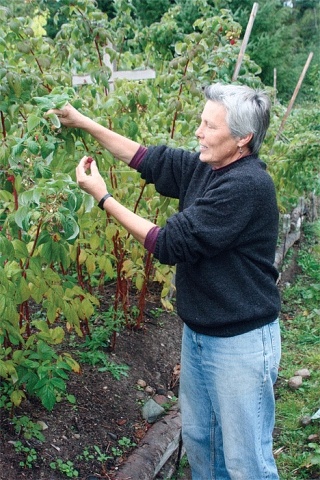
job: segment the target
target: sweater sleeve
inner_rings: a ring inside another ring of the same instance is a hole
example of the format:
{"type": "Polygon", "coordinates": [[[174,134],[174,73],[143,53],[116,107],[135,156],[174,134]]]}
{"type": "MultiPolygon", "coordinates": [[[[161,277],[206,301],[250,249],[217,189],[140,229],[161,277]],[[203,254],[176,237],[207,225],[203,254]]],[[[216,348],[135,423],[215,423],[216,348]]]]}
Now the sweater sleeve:
{"type": "Polygon", "coordinates": [[[157,192],[166,197],[181,199],[188,184],[191,179],[198,160],[199,154],[189,152],[182,149],[172,148],[162,145],[163,146],[149,147],[137,169],[141,173],[141,177],[148,183],[154,184],[157,192]]]}
{"type": "Polygon", "coordinates": [[[139,149],[138,150],[131,160],[129,164],[129,168],[130,167],[137,170],[141,163],[142,163],[143,159],[146,154],[148,149],[145,147],[140,145],[139,149]]]}
{"type": "Polygon", "coordinates": [[[148,233],[145,240],[144,245],[144,246],[149,252],[154,253],[156,246],[157,239],[160,231],[161,230],[160,227],[156,226],[154,226],[148,233]]]}
{"type": "Polygon", "coordinates": [[[172,264],[184,262],[194,263],[201,259],[210,258],[219,255],[224,255],[224,252],[236,251],[240,254],[252,256],[252,252],[263,249],[270,229],[277,223],[268,210],[268,199],[273,193],[267,185],[259,184],[259,190],[255,178],[242,177],[239,170],[236,175],[231,176],[215,184],[213,188],[208,189],[202,197],[198,197],[191,205],[168,219],[165,227],[159,231],[154,254],[162,263],[172,264]],[[267,220],[263,224],[260,219],[261,216],[267,220]]]}

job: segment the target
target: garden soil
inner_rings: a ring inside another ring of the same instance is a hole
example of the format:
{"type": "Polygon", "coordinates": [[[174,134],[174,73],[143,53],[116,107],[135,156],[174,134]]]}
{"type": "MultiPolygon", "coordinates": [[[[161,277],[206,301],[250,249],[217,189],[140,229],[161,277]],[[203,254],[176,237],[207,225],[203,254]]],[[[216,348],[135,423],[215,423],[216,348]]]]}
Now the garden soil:
{"type": "MultiPolygon", "coordinates": [[[[178,394],[180,353],[182,326],[182,322],[175,313],[162,311],[158,293],[148,293],[142,329],[137,330],[126,328],[117,335],[114,351],[105,351],[108,358],[116,364],[130,366],[126,376],[122,376],[117,381],[109,372],[99,372],[98,368],[83,364],[80,374],[72,374],[68,383],[68,394],[75,395],[76,403],[72,404],[65,399],[56,404],[52,412],[45,410],[37,399],[30,398],[14,411],[16,416],[27,416],[34,422],[43,422],[47,427],[43,432],[46,441],[24,440],[22,433],[17,435],[7,413],[3,409],[0,413],[0,480],[63,480],[67,478],[78,478],[82,480],[112,479],[121,464],[127,460],[134,449],[133,443],[138,445],[152,426],[142,418],[141,409],[143,403],[155,394],[166,395],[168,399],[165,408],[169,409],[172,401],[178,394]],[[26,455],[15,452],[14,443],[18,440],[37,453],[31,469],[18,463],[26,461],[26,455]],[[57,465],[57,460],[61,461],[65,469],[68,461],[70,469],[63,473],[49,465],[53,462],[57,465]],[[142,379],[150,389],[149,394],[139,384],[142,379]]],[[[109,309],[114,293],[114,286],[107,285],[103,294],[100,309],[109,309]]],[[[282,282],[291,281],[296,272],[296,266],[294,261],[282,278],[282,282]]],[[[76,358],[77,347],[70,343],[65,342],[60,350],[69,353],[76,358]]],[[[186,466],[180,480],[187,480],[191,478],[189,470],[186,466]]],[[[159,478],[167,478],[160,473],[159,478]]]]}
{"type": "MultiPolygon", "coordinates": [[[[81,374],[71,374],[67,389],[68,394],[76,396],[76,404],[71,404],[65,399],[56,404],[52,412],[48,412],[37,399],[29,398],[14,412],[17,417],[27,416],[34,422],[42,422],[47,428],[43,431],[45,442],[24,439],[22,433],[17,435],[7,413],[2,409],[1,413],[0,446],[0,480],[63,480],[67,478],[79,478],[80,480],[111,479],[121,463],[125,462],[136,444],[143,438],[152,425],[142,419],[141,406],[155,394],[166,395],[168,400],[164,407],[167,411],[173,404],[178,391],[178,378],[182,325],[181,321],[176,314],[162,311],[159,296],[149,293],[142,328],[138,330],[126,328],[117,335],[114,351],[106,351],[109,360],[118,365],[128,365],[127,377],[122,375],[118,381],[108,372],[99,372],[97,367],[81,364],[81,374]],[[29,449],[35,449],[36,455],[31,468],[18,466],[20,462],[26,463],[26,454],[17,453],[14,446],[14,441],[20,441],[29,449]],[[61,462],[64,473],[51,467],[52,462],[58,465],[57,460],[61,462]],[[137,383],[142,379],[147,385],[149,393],[137,383]]],[[[102,296],[101,309],[108,309],[114,293],[112,285],[109,285],[102,296]]],[[[65,342],[59,351],[68,352],[76,359],[76,346],[65,342]]]]}

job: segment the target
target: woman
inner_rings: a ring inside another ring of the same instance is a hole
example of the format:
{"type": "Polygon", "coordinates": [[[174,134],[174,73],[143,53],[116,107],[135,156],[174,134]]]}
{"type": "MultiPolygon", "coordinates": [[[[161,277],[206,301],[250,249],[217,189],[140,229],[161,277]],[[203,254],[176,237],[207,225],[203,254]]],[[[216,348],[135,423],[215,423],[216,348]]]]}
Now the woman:
{"type": "Polygon", "coordinates": [[[183,439],[194,480],[274,480],[279,479],[272,451],[272,438],[275,408],[273,385],[276,381],[280,357],[280,336],[278,318],[280,303],[276,282],[278,274],[273,266],[278,230],[278,212],[274,184],[257,155],[268,128],[270,115],[270,101],[264,93],[244,86],[214,84],[205,89],[206,101],[196,135],[199,141],[200,151],[196,153],[160,146],[146,148],[103,127],[68,105],[63,110],[52,110],[60,116],[62,125],[84,129],[117,158],[137,169],[148,183],[154,183],[157,191],[163,195],[179,199],[179,212],[172,216],[162,228],[128,210],[113,198],[98,170],[96,163],[87,157],[82,158],[76,170],[78,185],[97,200],[99,206],[111,215],[163,263],[176,266],[177,311],[184,323],[181,360],[180,395],[183,439]]]}

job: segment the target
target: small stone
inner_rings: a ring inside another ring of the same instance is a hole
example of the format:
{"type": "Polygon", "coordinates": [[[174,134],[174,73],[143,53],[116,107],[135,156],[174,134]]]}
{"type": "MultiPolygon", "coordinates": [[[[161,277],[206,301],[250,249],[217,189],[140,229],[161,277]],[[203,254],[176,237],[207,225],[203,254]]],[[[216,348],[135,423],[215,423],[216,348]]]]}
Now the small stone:
{"type": "Polygon", "coordinates": [[[300,424],[304,427],[308,425],[312,422],[312,420],[310,416],[305,416],[300,419],[300,424]]]}
{"type": "Polygon", "coordinates": [[[308,441],[313,442],[317,442],[319,439],[319,435],[317,434],[312,434],[308,436],[308,441]]]}
{"type": "Polygon", "coordinates": [[[167,396],[158,394],[156,394],[153,398],[153,399],[158,405],[162,405],[167,404],[169,400],[167,396]]]}
{"type": "Polygon", "coordinates": [[[137,392],[136,393],[136,397],[138,400],[142,400],[146,397],[145,396],[144,392],[139,391],[137,392]]]}
{"type": "Polygon", "coordinates": [[[76,439],[80,439],[80,434],[75,434],[72,436],[76,439]]]}
{"type": "Polygon", "coordinates": [[[320,419],[320,409],[319,409],[312,415],[311,419],[313,420],[317,420],[320,419]]]}
{"type": "Polygon", "coordinates": [[[154,391],[153,387],[147,385],[145,388],[145,392],[150,395],[153,395],[154,391]]]}
{"type": "Polygon", "coordinates": [[[48,425],[44,422],[39,420],[40,421],[35,422],[41,427],[42,431],[43,431],[47,429],[48,429],[48,425]]]}
{"type": "Polygon", "coordinates": [[[291,389],[295,390],[301,387],[302,383],[302,376],[298,375],[296,376],[294,376],[289,379],[288,384],[291,389]]]}
{"type": "Polygon", "coordinates": [[[151,399],[146,402],[142,409],[142,415],[145,420],[149,423],[154,423],[158,418],[160,416],[166,411],[152,399],[151,399]]]}
{"type": "Polygon", "coordinates": [[[309,370],[305,368],[301,369],[300,369],[295,372],[295,376],[301,376],[303,378],[310,378],[311,374],[309,370]]]}
{"type": "Polygon", "coordinates": [[[117,435],[111,432],[108,432],[108,436],[109,435],[111,439],[116,440],[118,439],[117,435]]]}
{"type": "Polygon", "coordinates": [[[147,384],[143,379],[139,379],[137,382],[137,385],[140,387],[144,388],[148,385],[147,384]]]}
{"type": "Polygon", "coordinates": [[[156,393],[160,395],[166,395],[167,391],[162,385],[159,385],[156,389],[156,393]]]}

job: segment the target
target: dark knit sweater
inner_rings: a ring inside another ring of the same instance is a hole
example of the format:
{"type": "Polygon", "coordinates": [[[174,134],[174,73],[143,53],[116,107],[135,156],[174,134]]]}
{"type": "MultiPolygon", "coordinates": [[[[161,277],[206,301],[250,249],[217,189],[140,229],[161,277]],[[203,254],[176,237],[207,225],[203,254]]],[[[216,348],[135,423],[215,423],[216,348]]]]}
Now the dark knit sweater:
{"type": "Polygon", "coordinates": [[[161,146],[149,148],[137,170],[148,183],[154,183],[157,191],[162,195],[179,199],[179,212],[170,217],[158,234],[154,255],[161,263],[176,265],[177,313],[192,330],[205,334],[219,336],[231,336],[247,332],[277,319],[280,307],[279,293],[276,284],[278,273],[273,266],[278,232],[278,211],[274,186],[271,178],[266,171],[264,163],[255,156],[248,156],[217,170],[199,160],[199,153],[191,153],[183,150],[161,146]]]}

